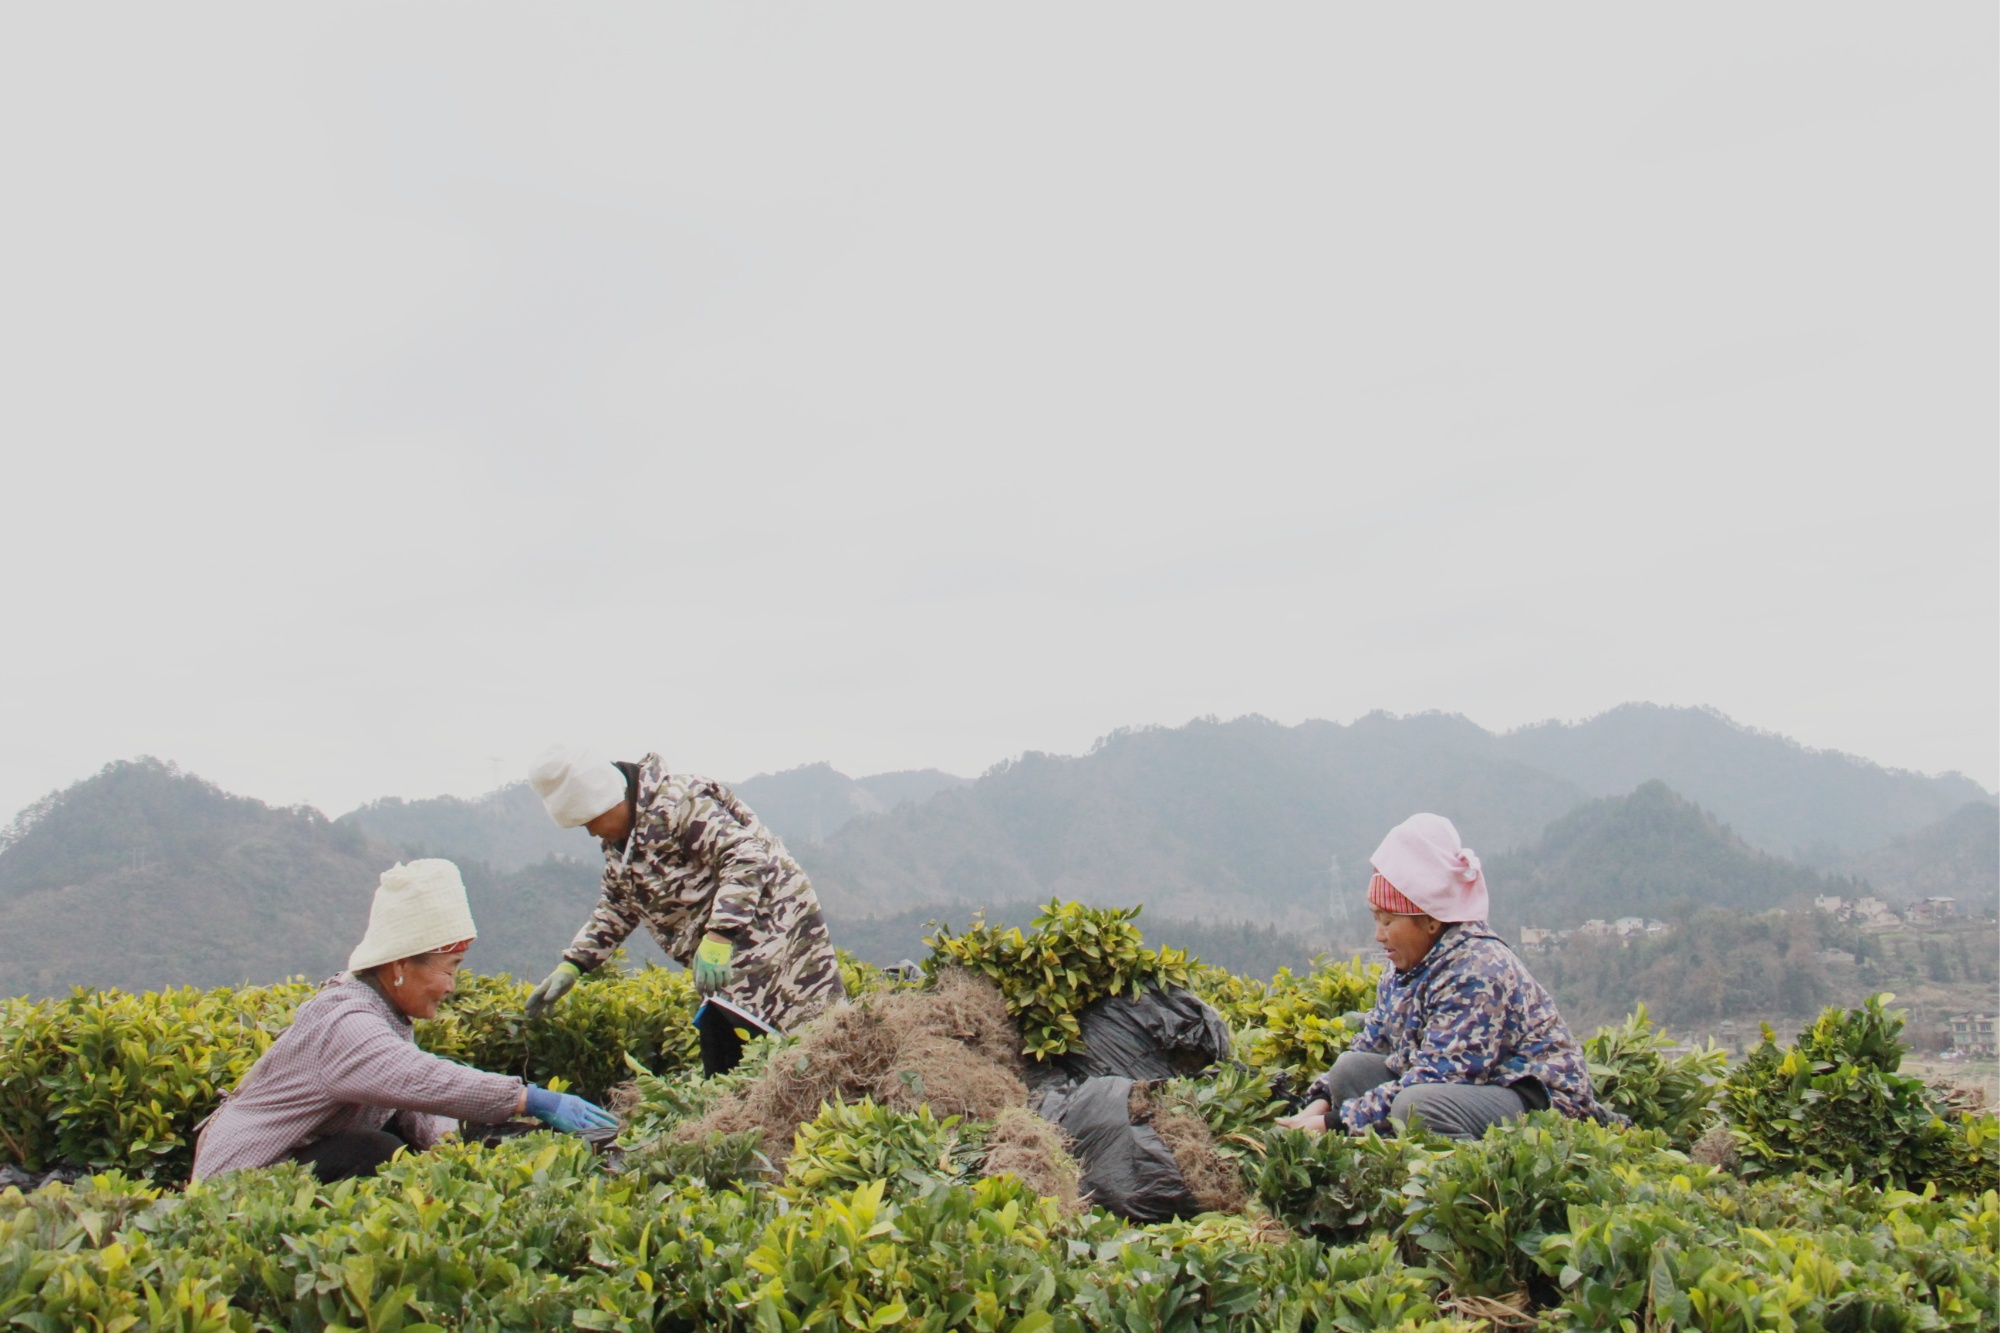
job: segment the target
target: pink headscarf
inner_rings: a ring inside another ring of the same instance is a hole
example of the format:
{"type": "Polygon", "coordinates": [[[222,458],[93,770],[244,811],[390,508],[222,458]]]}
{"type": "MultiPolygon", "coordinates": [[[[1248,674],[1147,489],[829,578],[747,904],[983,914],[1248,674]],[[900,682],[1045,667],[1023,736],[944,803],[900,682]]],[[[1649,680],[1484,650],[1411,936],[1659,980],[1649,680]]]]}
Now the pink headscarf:
{"type": "Polygon", "coordinates": [[[1488,893],[1478,856],[1463,847],[1456,829],[1446,817],[1422,812],[1395,826],[1371,857],[1372,866],[1393,888],[1428,915],[1443,922],[1486,921],[1489,911],[1488,893]]]}

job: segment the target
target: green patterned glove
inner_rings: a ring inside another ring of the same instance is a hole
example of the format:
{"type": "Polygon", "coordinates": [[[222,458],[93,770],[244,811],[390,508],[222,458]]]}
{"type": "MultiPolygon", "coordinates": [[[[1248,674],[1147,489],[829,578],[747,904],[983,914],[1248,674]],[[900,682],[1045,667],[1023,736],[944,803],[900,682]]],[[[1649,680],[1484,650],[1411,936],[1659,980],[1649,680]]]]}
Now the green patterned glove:
{"type": "Polygon", "coordinates": [[[703,995],[711,995],[723,988],[730,980],[733,970],[733,947],[728,941],[712,937],[704,939],[696,951],[693,969],[693,983],[697,992],[703,995]]]}
{"type": "Polygon", "coordinates": [[[526,1004],[526,1017],[530,1020],[538,1019],[573,987],[582,974],[575,964],[564,961],[546,978],[532,992],[526,1004]]]}

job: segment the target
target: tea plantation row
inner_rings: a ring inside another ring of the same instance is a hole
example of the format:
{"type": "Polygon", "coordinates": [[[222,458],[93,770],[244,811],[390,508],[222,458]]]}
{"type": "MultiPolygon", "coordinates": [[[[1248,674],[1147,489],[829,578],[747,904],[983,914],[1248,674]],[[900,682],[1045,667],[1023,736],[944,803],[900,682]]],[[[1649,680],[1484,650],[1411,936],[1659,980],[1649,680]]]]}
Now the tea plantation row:
{"type": "Polygon", "coordinates": [[[34,1330],[431,1328],[1168,1330],[1185,1329],[1472,1329],[1479,1318],[1546,1328],[1974,1329],[1995,1327],[1992,1277],[2000,1257],[2000,1195],[1937,1197],[1810,1179],[1745,1183],[1690,1164],[1649,1132],[1619,1133],[1544,1116],[1473,1146],[1274,1135],[1259,1192],[1305,1235],[1236,1215],[1136,1228],[1095,1211],[1068,1217],[1009,1177],[973,1181],[905,1172],[847,1189],[805,1193],[751,1183],[712,1187],[695,1154],[674,1155],[607,1176],[583,1144],[538,1136],[401,1158],[376,1179],[323,1188],[297,1166],[238,1174],[176,1194],[116,1175],[0,1197],[0,1319],[34,1330]]]}
{"type": "MultiPolygon", "coordinates": [[[[718,1093],[694,1075],[686,981],[659,969],[588,979],[548,1023],[520,1024],[525,988],[503,978],[472,978],[420,1040],[452,1058],[600,1093],[645,1067],[614,1171],[578,1142],[542,1134],[401,1158],[376,1179],[324,1187],[293,1165],[181,1188],[193,1125],[282,1027],[308,987],[137,995],[98,993],[0,1008],[0,1151],[33,1166],[62,1159],[108,1172],[69,1187],[0,1191],[0,1325],[37,1329],[599,1328],[1092,1330],[1473,1328],[1968,1329],[2000,1326],[1992,1284],[2000,1252],[2000,1133],[1991,1117],[1958,1113],[1900,1072],[1899,1021],[1879,1003],[1826,1014],[1789,1047],[1770,1040],[1733,1072],[1713,1050],[1673,1056],[1642,1015],[1589,1041],[1599,1088],[1640,1127],[1607,1129],[1540,1114],[1474,1144],[1271,1132],[1268,1083],[1323,1069],[1353,1035],[1343,1015],[1367,1005],[1373,972],[1345,964],[1257,983],[1143,945],[1130,915],[1057,904],[1029,931],[940,934],[936,957],[994,977],[1031,1046],[1058,1052],[1075,1039],[1070,1017],[1096,997],[1157,979],[1190,983],[1225,1013],[1246,1067],[1166,1087],[1233,1151],[1256,1200],[1247,1212],[1142,1228],[1091,1209],[1067,1214],[1011,1177],[980,1178],[986,1127],[864,1105],[826,1107],[775,1179],[744,1136],[677,1142],[671,1133],[718,1093]]],[[[848,964],[851,991],[889,985],[876,970],[848,964]]],[[[786,1059],[782,1044],[761,1043],[754,1060],[786,1059]]]]}

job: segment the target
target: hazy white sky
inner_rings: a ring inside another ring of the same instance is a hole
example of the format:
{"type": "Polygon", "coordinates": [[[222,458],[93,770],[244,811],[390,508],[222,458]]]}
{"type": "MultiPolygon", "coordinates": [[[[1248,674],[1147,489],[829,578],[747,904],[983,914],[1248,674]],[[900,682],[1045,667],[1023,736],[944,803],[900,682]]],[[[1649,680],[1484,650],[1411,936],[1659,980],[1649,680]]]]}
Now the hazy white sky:
{"type": "Polygon", "coordinates": [[[1639,700],[1712,704],[1745,722],[1893,765],[2000,781],[2000,450],[1996,450],[1996,10],[1990,3],[1445,6],[481,6],[11,5],[0,16],[0,569],[0,817],[112,759],[152,752],[246,794],[340,810],[377,795],[471,794],[513,777],[548,740],[570,737],[732,778],[826,758],[850,773],[934,765],[969,774],[1027,748],[1075,752],[1114,727],[1256,711],[1286,721],[1444,708],[1498,729],[1639,700]]]}

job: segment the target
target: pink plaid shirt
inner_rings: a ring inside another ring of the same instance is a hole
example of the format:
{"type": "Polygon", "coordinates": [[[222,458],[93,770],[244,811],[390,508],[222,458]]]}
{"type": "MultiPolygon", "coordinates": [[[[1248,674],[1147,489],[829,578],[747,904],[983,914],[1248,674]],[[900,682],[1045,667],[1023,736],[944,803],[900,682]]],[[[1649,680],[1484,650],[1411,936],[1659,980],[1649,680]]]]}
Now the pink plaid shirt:
{"type": "Polygon", "coordinates": [[[198,1135],[193,1173],[197,1180],[239,1168],[267,1166],[322,1138],[345,1131],[390,1129],[418,1148],[431,1147],[458,1120],[498,1122],[508,1119],[519,1105],[523,1084],[516,1078],[481,1071],[425,1053],[414,1045],[414,1026],[365,980],[343,973],[328,982],[298,1010],[286,1031],[267,1049],[198,1135]]]}

